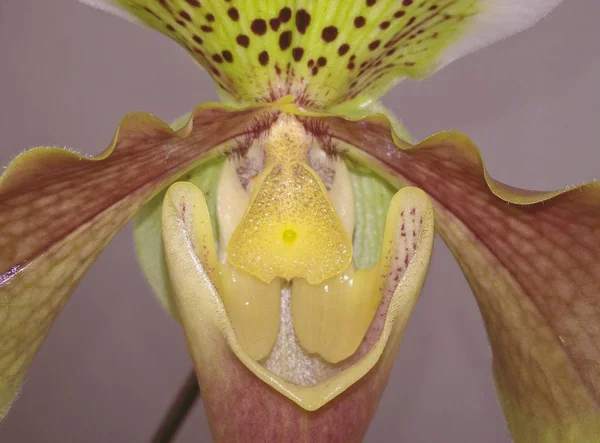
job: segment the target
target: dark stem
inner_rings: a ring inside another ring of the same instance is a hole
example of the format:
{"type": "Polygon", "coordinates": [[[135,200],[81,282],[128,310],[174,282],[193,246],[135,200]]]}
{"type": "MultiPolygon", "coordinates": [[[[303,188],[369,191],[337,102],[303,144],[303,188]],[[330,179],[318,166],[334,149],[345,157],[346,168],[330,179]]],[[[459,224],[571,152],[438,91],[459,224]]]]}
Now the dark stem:
{"type": "Polygon", "coordinates": [[[194,370],[192,370],[181,387],[175,399],[171,405],[167,414],[164,418],[160,426],[154,435],[151,441],[153,443],[168,443],[172,441],[179,430],[190,410],[200,396],[200,390],[198,384],[196,375],[194,370]]]}

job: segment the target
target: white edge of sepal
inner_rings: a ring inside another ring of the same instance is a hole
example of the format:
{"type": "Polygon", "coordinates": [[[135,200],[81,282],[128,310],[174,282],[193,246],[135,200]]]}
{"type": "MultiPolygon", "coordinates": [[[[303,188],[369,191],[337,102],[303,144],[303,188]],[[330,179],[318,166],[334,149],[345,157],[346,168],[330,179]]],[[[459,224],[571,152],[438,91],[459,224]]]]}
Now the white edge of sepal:
{"type": "Polygon", "coordinates": [[[107,0],[78,0],[79,2],[87,5],[99,10],[110,13],[117,16],[129,21],[138,23],[138,21],[136,17],[129,13],[124,9],[118,6],[115,1],[107,0]]]}
{"type": "Polygon", "coordinates": [[[543,18],[553,9],[560,4],[562,0],[484,0],[482,4],[482,11],[474,17],[469,27],[461,37],[447,48],[441,56],[437,69],[441,68],[455,60],[489,45],[526,29],[532,26],[543,18]]]}

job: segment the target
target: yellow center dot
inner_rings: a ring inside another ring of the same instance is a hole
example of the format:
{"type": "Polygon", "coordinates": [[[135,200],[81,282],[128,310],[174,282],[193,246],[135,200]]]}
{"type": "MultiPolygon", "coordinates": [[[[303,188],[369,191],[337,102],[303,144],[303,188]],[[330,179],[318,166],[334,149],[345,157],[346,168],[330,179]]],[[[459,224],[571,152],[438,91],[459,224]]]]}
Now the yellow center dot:
{"type": "Polygon", "coordinates": [[[292,229],[287,229],[283,231],[282,238],[284,242],[288,243],[292,243],[296,240],[297,236],[297,233],[292,229]]]}

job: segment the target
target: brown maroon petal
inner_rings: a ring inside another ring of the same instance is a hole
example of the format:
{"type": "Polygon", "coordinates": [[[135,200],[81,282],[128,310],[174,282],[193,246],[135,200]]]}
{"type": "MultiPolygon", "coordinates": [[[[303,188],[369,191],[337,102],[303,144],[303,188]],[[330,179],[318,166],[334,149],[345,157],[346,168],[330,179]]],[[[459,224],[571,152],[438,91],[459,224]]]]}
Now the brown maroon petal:
{"type": "Polygon", "coordinates": [[[348,147],[348,156],[369,163],[399,186],[410,184],[425,190],[433,200],[437,229],[457,258],[475,294],[483,316],[494,356],[494,372],[498,394],[511,431],[515,440],[526,442],[600,441],[600,183],[594,182],[563,191],[551,192],[524,191],[501,184],[488,177],[477,149],[466,136],[455,132],[446,132],[430,137],[413,148],[395,137],[387,120],[378,116],[354,122],[335,117],[306,121],[318,136],[327,136],[348,147]]]}
{"type": "Polygon", "coordinates": [[[239,136],[245,136],[256,127],[257,119],[263,119],[277,111],[265,107],[235,111],[220,105],[206,105],[196,109],[189,124],[176,133],[165,123],[148,114],[133,113],[124,118],[110,147],[97,158],[83,158],[75,153],[55,148],[38,148],[27,152],[16,158],[0,179],[0,419],[5,415],[38,348],[44,340],[54,320],[86,270],[116,233],[143,204],[162,188],[197,164],[220,153],[216,148],[239,136]]]}

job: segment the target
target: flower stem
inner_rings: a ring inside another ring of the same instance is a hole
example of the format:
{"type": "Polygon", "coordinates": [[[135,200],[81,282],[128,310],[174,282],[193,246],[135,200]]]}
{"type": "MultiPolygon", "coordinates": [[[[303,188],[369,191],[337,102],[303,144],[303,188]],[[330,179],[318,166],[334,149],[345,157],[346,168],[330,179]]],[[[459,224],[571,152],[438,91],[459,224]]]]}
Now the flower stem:
{"type": "Polygon", "coordinates": [[[200,390],[198,384],[196,375],[194,370],[192,370],[181,387],[162,422],[151,440],[152,443],[168,443],[172,441],[179,430],[189,412],[197,400],[200,396],[200,390]]]}

